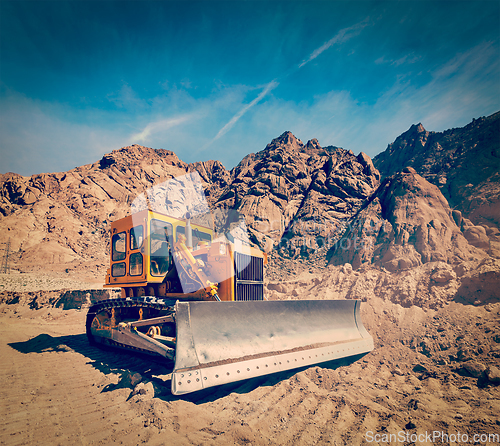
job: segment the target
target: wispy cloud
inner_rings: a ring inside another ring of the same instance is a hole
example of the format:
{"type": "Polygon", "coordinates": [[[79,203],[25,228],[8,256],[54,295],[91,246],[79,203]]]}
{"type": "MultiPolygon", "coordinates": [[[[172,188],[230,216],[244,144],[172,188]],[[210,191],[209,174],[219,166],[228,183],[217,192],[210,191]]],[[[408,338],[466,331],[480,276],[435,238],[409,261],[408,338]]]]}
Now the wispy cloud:
{"type": "Polygon", "coordinates": [[[412,53],[407,55],[406,55],[394,60],[392,59],[386,59],[384,55],[375,60],[374,62],[376,65],[385,64],[389,64],[396,67],[405,64],[413,64],[417,62],[422,58],[418,56],[417,56],[412,53]]]}
{"type": "Polygon", "coordinates": [[[350,27],[345,28],[339,31],[334,37],[312,52],[308,58],[296,66],[286,72],[279,77],[268,83],[258,96],[234,115],[219,131],[215,137],[202,147],[200,148],[199,152],[203,151],[220,138],[230,131],[239,119],[249,110],[263,99],[268,93],[279,85],[279,83],[277,79],[282,80],[286,78],[295,71],[299,70],[308,63],[316,58],[335,44],[344,42],[359,34],[368,24],[368,18],[350,27]]]}
{"type": "Polygon", "coordinates": [[[358,35],[368,24],[368,19],[364,20],[350,27],[340,30],[335,36],[315,50],[309,55],[309,57],[298,65],[298,68],[302,68],[304,66],[308,63],[315,59],[325,51],[334,45],[338,43],[342,43],[358,35]]]}
{"type": "Polygon", "coordinates": [[[112,93],[107,96],[108,100],[116,105],[117,108],[124,109],[132,109],[136,110],[141,109],[141,110],[146,109],[148,105],[146,100],[140,98],[132,88],[127,84],[123,84],[121,88],[118,92],[112,93]]]}
{"type": "Polygon", "coordinates": [[[259,113],[252,114],[251,128],[259,128],[261,133],[266,135],[268,140],[286,130],[290,130],[303,141],[316,137],[322,146],[333,145],[350,149],[357,153],[362,151],[373,157],[412,125],[421,122],[428,131],[442,131],[454,127],[466,125],[472,118],[490,114],[498,111],[498,99],[500,91],[498,76],[500,62],[493,46],[486,42],[440,63],[419,83],[405,75],[400,75],[391,87],[382,93],[374,103],[359,100],[348,91],[331,91],[322,95],[316,95],[312,101],[299,103],[274,96],[259,107],[259,113]]]}
{"type": "Polygon", "coordinates": [[[153,134],[161,132],[189,121],[194,118],[192,114],[180,116],[177,117],[162,119],[152,122],[148,123],[141,132],[131,135],[130,139],[136,142],[146,143],[153,134]]]}
{"type": "Polygon", "coordinates": [[[215,141],[221,137],[229,131],[244,114],[263,99],[272,89],[276,88],[279,84],[273,80],[265,86],[265,87],[258,96],[243,108],[239,112],[233,116],[229,122],[221,128],[217,134],[213,139],[211,143],[215,141]]]}
{"type": "Polygon", "coordinates": [[[0,99],[0,172],[12,171],[24,175],[43,172],[65,171],[80,165],[94,162],[107,152],[127,144],[127,139],[123,136],[126,132],[126,126],[115,120],[110,115],[96,109],[76,110],[66,104],[38,100],[34,100],[16,92],[9,92],[7,96],[0,99]]]}
{"type": "Polygon", "coordinates": [[[246,105],[235,114],[219,131],[214,138],[213,138],[199,149],[195,154],[202,152],[223,136],[230,131],[240,118],[253,107],[261,101],[268,93],[279,85],[278,81],[273,80],[266,85],[256,98],[246,105]]]}

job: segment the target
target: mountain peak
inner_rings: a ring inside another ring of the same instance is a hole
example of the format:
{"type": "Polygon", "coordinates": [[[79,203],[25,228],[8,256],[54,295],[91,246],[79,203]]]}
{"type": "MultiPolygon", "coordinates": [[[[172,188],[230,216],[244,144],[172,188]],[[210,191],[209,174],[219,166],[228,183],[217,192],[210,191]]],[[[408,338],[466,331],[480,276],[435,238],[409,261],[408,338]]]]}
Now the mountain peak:
{"type": "Polygon", "coordinates": [[[410,130],[416,131],[418,133],[426,132],[426,130],[423,126],[422,123],[418,123],[418,124],[415,125],[415,124],[410,127],[410,130]]]}
{"type": "Polygon", "coordinates": [[[428,133],[422,124],[423,123],[417,123],[419,124],[415,124],[411,125],[409,129],[398,137],[395,142],[398,140],[408,140],[418,138],[423,136],[427,133],[428,133]]]}
{"type": "Polygon", "coordinates": [[[297,138],[289,131],[285,131],[284,133],[277,138],[273,139],[271,143],[267,146],[285,146],[298,147],[303,146],[303,144],[301,140],[297,138]]]}

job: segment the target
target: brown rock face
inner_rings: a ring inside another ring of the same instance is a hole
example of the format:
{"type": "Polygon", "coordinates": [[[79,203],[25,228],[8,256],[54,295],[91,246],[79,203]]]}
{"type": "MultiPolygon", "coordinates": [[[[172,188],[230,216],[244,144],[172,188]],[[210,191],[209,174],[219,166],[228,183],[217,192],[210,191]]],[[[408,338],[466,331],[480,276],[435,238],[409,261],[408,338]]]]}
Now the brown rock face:
{"type": "Polygon", "coordinates": [[[268,251],[282,241],[286,249],[298,249],[299,244],[314,247],[318,237],[325,239],[335,233],[343,221],[351,217],[378,186],[380,176],[369,158],[364,153],[356,157],[351,151],[333,147],[321,147],[316,139],[304,144],[289,132],[284,132],[280,137],[275,139],[261,152],[248,155],[231,173],[231,183],[225,188],[215,206],[225,208],[235,208],[246,217],[246,222],[254,241],[268,251]],[[301,239],[297,243],[297,235],[301,239]],[[281,240],[285,233],[285,240],[281,240]]]}
{"type": "Polygon", "coordinates": [[[190,163],[188,166],[188,172],[198,171],[202,180],[205,193],[209,204],[214,204],[219,198],[224,188],[228,186],[231,177],[230,172],[226,170],[222,163],[218,161],[210,160],[209,161],[190,163]]]}
{"type": "Polygon", "coordinates": [[[274,140],[261,152],[247,156],[232,172],[228,172],[219,161],[208,161],[185,164],[171,151],[134,145],[105,154],[99,162],[79,167],[67,172],[35,175],[28,177],[8,173],[0,177],[0,210],[4,230],[0,235],[0,243],[6,244],[10,238],[11,264],[23,270],[49,269],[74,272],[104,270],[107,266],[108,233],[109,223],[130,213],[130,206],[135,198],[151,187],[174,177],[196,170],[201,176],[209,203],[215,208],[235,208],[244,214],[254,241],[267,251],[280,241],[286,229],[292,237],[298,234],[326,235],[331,226],[350,217],[378,185],[379,174],[367,156],[363,154],[356,157],[352,152],[333,147],[322,148],[315,139],[305,145],[288,131],[280,137],[274,140]],[[290,224],[295,220],[300,220],[301,226],[290,224]],[[308,223],[312,227],[303,229],[308,223]]]}
{"type": "MultiPolygon", "coordinates": [[[[485,257],[486,253],[470,245],[455,222],[452,212],[441,191],[410,168],[385,180],[364,208],[358,213],[332,253],[330,263],[339,265],[350,262],[356,269],[364,264],[381,266],[393,272],[418,266],[430,262],[443,262],[451,264],[458,264],[465,261],[485,257]]],[[[445,282],[451,280],[454,271],[444,271],[435,272],[433,277],[436,282],[445,282]]]]}
{"type": "Polygon", "coordinates": [[[183,162],[171,151],[133,145],[106,154],[99,162],[79,167],[67,172],[35,175],[26,177],[11,173],[0,176],[0,203],[1,225],[0,242],[5,243],[10,239],[11,265],[30,270],[42,269],[67,270],[82,273],[87,270],[91,272],[101,268],[100,275],[107,266],[108,231],[110,222],[123,217],[130,212],[130,203],[148,188],[175,176],[184,175],[187,171],[199,170],[209,190],[218,188],[212,186],[212,182],[217,185],[223,184],[228,174],[220,162],[211,161],[189,165],[183,162]]]}
{"type": "Polygon", "coordinates": [[[413,167],[416,171],[430,182],[438,186],[452,208],[462,212],[465,217],[477,224],[498,228],[500,224],[500,112],[475,120],[463,128],[450,129],[444,132],[427,132],[421,124],[411,126],[409,130],[401,135],[381,153],[374,158],[374,164],[383,176],[390,176],[408,166],[413,167]]]}

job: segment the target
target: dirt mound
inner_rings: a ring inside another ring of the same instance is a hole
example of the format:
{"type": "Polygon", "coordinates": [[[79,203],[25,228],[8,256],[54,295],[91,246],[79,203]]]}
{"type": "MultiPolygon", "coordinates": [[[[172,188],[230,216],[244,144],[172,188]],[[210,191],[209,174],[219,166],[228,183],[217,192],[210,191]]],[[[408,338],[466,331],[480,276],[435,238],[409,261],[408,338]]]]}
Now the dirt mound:
{"type": "Polygon", "coordinates": [[[268,281],[267,286],[268,299],[301,299],[307,296],[312,299],[358,299],[368,303],[373,297],[389,301],[407,308],[417,306],[421,308],[439,308],[451,301],[477,305],[483,305],[500,301],[500,296],[497,289],[500,269],[500,261],[488,258],[481,260],[464,262],[453,267],[445,262],[430,262],[407,270],[393,272],[375,267],[367,266],[355,271],[349,263],[341,266],[330,265],[320,274],[305,271],[293,279],[283,274],[281,280],[268,281]]]}

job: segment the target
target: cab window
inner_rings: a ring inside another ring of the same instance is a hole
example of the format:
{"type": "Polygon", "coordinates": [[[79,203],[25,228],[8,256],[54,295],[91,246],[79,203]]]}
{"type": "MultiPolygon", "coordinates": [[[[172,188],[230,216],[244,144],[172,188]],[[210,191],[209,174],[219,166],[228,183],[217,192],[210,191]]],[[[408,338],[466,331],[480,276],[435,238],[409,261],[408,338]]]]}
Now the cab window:
{"type": "Polygon", "coordinates": [[[135,227],[131,229],[130,234],[130,250],[135,250],[141,248],[143,241],[143,226],[141,225],[135,227]]]}
{"type": "Polygon", "coordinates": [[[125,276],[126,270],[126,266],[125,262],[121,262],[117,263],[114,263],[112,266],[112,276],[115,277],[120,277],[125,276]]]}
{"type": "Polygon", "coordinates": [[[143,271],[143,257],[141,253],[139,252],[135,252],[137,253],[132,253],[129,258],[130,266],[130,274],[131,276],[135,276],[142,275],[143,271]]]}
{"type": "Polygon", "coordinates": [[[167,273],[173,261],[171,256],[169,240],[172,238],[173,230],[172,226],[170,223],[155,219],[152,218],[150,228],[150,243],[151,275],[156,276],[160,276],[167,273]]]}
{"type": "MultiPolygon", "coordinates": [[[[198,243],[201,242],[211,242],[211,235],[201,231],[200,230],[196,228],[192,228],[192,235],[193,247],[197,247],[198,243]]],[[[176,227],[176,241],[180,240],[179,239],[179,234],[185,235],[185,227],[180,225],[176,227]]]]}
{"type": "Polygon", "coordinates": [[[126,259],[126,232],[122,232],[117,234],[113,235],[112,240],[112,261],[118,261],[126,259]]]}

